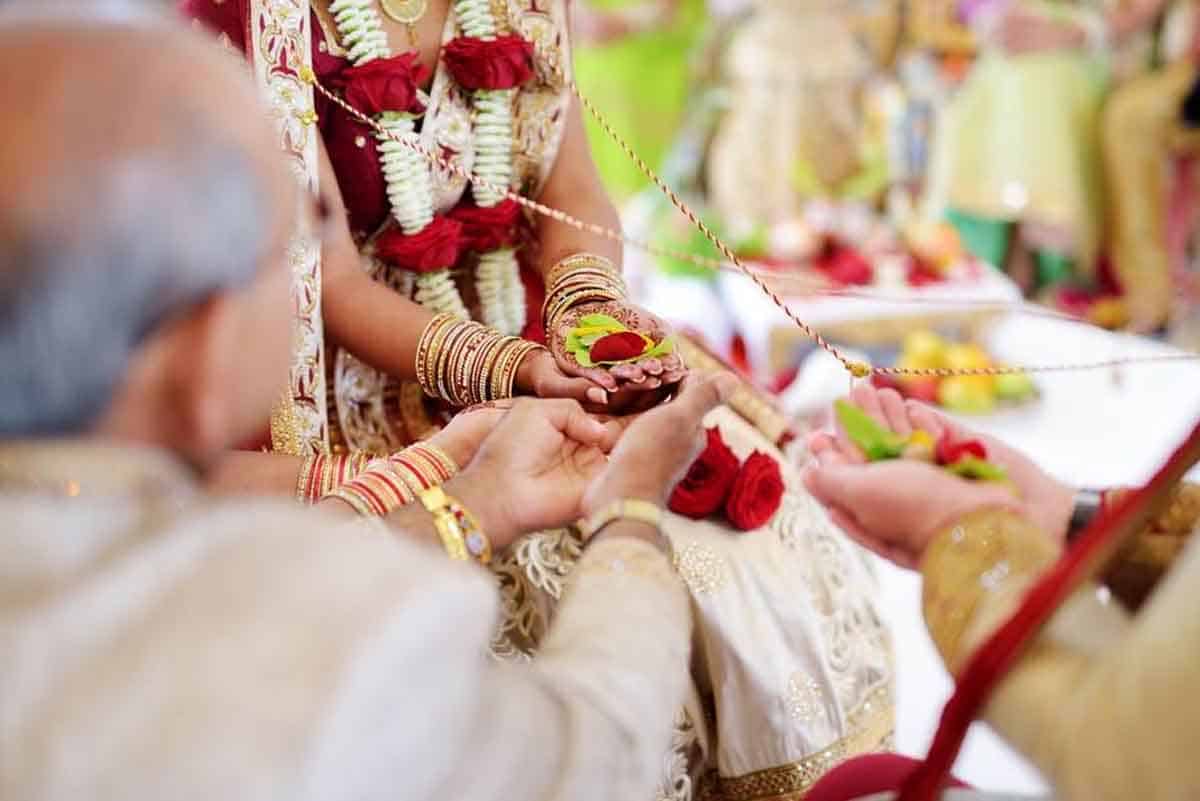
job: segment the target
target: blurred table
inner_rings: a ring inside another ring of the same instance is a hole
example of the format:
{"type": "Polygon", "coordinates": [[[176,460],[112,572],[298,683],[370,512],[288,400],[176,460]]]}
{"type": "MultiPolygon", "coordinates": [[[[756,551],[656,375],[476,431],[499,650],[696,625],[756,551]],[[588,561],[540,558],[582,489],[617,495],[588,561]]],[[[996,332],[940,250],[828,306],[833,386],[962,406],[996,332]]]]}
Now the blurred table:
{"type": "MultiPolygon", "coordinates": [[[[832,341],[855,347],[875,347],[898,342],[906,332],[915,328],[943,328],[947,326],[974,329],[1003,315],[1005,306],[1022,302],[1020,289],[999,271],[980,265],[969,280],[927,285],[919,288],[899,287],[878,294],[888,296],[870,298],[829,295],[788,296],[785,292],[779,292],[796,316],[832,341]]],[[[719,292],[747,346],[751,365],[764,376],[774,376],[791,364],[811,343],[787,316],[750,279],[735,273],[721,273],[718,284],[719,292]]],[[[870,294],[876,292],[869,287],[863,289],[870,294]]]]}

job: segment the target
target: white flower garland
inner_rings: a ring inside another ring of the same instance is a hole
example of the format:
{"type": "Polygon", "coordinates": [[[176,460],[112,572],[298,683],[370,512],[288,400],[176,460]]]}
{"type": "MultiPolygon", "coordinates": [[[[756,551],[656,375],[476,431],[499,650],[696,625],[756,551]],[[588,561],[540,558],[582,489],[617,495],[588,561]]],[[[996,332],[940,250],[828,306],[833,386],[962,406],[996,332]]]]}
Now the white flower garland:
{"type": "MultiPolygon", "coordinates": [[[[406,235],[414,235],[425,229],[434,219],[432,182],[429,168],[418,150],[391,139],[388,134],[396,135],[414,145],[419,143],[412,114],[385,111],[378,120],[387,133],[378,132],[382,167],[393,217],[406,235]]],[[[356,66],[391,56],[386,32],[373,0],[334,0],[330,7],[343,46],[356,66]]],[[[450,313],[465,319],[469,316],[449,269],[419,274],[415,280],[416,287],[415,300],[436,313],[450,313]]]]}
{"type": "MultiPolygon", "coordinates": [[[[473,130],[475,146],[472,191],[476,204],[484,208],[494,207],[506,199],[500,189],[510,186],[512,177],[513,105],[518,89],[478,90],[473,92],[473,130]]],[[[523,330],[526,315],[524,286],[520,278],[520,268],[513,248],[504,248],[481,254],[475,282],[484,323],[506,334],[517,335],[523,330]]],[[[468,37],[489,40],[496,38],[498,26],[489,0],[456,0],[454,7],[462,33],[468,37]]]]}

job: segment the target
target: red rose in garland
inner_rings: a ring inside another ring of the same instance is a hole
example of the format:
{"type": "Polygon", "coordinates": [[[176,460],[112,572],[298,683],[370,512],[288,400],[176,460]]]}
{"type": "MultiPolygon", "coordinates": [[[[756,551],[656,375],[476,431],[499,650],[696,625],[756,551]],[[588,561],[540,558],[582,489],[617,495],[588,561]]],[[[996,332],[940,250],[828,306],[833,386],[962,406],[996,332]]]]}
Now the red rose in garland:
{"type": "Polygon", "coordinates": [[[402,269],[422,273],[446,269],[454,265],[459,257],[462,229],[460,223],[438,214],[430,224],[416,234],[406,235],[397,227],[392,226],[375,241],[375,252],[379,258],[402,269]]]}
{"type": "Polygon", "coordinates": [[[694,519],[703,519],[717,511],[725,500],[739,471],[739,460],[724,442],[719,430],[715,427],[707,430],[707,446],[692,465],[684,478],[673,491],[668,504],[669,509],[678,514],[694,519]]]}
{"type": "Polygon", "coordinates": [[[369,116],[375,116],[384,112],[408,112],[416,114],[423,112],[424,108],[419,99],[418,89],[427,79],[427,69],[418,63],[416,53],[406,53],[389,58],[373,60],[359,66],[349,67],[343,70],[334,83],[335,87],[341,89],[347,102],[361,112],[369,116]]]}
{"type": "Polygon", "coordinates": [[[456,82],[466,90],[498,90],[518,87],[530,80],[534,74],[534,50],[532,44],[518,35],[507,35],[491,40],[467,37],[457,37],[443,47],[443,61],[456,82]]]}
{"type": "Polygon", "coordinates": [[[772,457],[756,451],[745,462],[731,487],[725,506],[726,515],[732,524],[743,531],[750,531],[761,527],[770,521],[780,507],[785,490],[785,486],[779,465],[772,457]]]}
{"type": "Polygon", "coordinates": [[[465,203],[458,206],[449,213],[450,218],[462,224],[462,249],[483,252],[513,246],[517,237],[517,227],[520,217],[520,206],[510,198],[492,207],[486,207],[465,203]]]}

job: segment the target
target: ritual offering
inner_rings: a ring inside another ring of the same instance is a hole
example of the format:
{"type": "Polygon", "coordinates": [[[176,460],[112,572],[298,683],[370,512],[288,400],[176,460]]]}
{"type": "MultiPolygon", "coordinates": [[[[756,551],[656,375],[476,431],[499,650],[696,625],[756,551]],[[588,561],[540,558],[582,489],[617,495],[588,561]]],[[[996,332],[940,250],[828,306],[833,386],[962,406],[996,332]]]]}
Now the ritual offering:
{"type": "Polygon", "coordinates": [[[694,519],[704,519],[719,513],[735,528],[742,531],[753,531],[766,525],[779,509],[786,489],[779,464],[769,455],[755,450],[744,462],[726,445],[718,428],[714,427],[706,430],[706,447],[693,463],[670,497],[668,507],[675,513],[694,519]]]}
{"type": "Polygon", "coordinates": [[[936,465],[963,478],[971,480],[1004,482],[1009,479],[1003,467],[989,460],[985,444],[977,439],[955,439],[948,432],[935,441],[929,432],[918,430],[907,436],[902,436],[880,424],[860,408],[843,400],[835,402],[837,418],[849,438],[871,463],[902,458],[922,461],[936,465]]]}
{"type": "Polygon", "coordinates": [[[666,356],[674,352],[674,341],[670,336],[656,342],[653,338],[632,330],[611,316],[603,314],[591,314],[581,318],[568,335],[566,342],[567,349],[582,367],[607,367],[634,362],[643,359],[666,356]]]}
{"type": "MultiPolygon", "coordinates": [[[[1000,405],[1019,405],[1037,399],[1036,387],[1026,373],[1002,373],[997,375],[911,376],[874,376],[873,383],[878,387],[895,389],[905,397],[937,405],[954,412],[970,414],[982,414],[994,411],[1000,405]]],[[[1003,367],[978,345],[951,342],[928,330],[917,330],[905,336],[897,367],[916,370],[956,369],[963,370],[998,368],[1003,367]]]]}

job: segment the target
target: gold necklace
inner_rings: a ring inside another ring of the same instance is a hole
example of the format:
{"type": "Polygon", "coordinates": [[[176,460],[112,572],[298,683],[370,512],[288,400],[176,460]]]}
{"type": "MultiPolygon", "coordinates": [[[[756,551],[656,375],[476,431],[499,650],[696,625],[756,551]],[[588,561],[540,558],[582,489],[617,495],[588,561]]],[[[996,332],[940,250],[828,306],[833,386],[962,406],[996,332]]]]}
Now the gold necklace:
{"type": "Polygon", "coordinates": [[[416,47],[418,43],[416,24],[424,17],[428,9],[428,0],[378,0],[385,15],[394,21],[407,26],[411,46],[416,47]]]}

